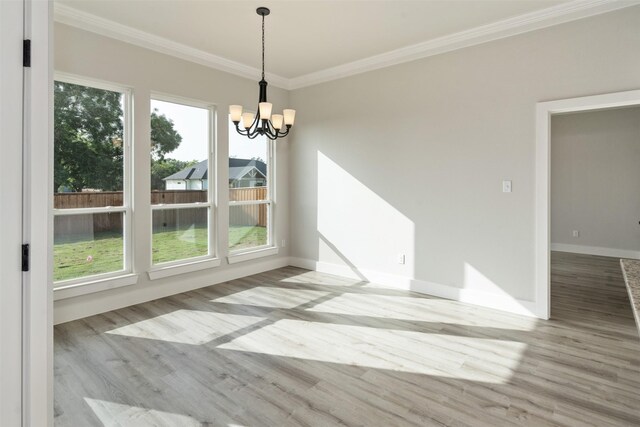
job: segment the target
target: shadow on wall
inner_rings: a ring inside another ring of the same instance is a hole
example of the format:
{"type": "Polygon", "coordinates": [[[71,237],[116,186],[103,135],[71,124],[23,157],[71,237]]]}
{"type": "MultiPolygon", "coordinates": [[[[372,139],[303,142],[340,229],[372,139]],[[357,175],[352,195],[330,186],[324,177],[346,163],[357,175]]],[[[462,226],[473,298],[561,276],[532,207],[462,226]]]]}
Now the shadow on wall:
{"type": "Polygon", "coordinates": [[[330,252],[339,257],[342,263],[347,266],[353,273],[356,277],[363,281],[367,281],[367,279],[351,261],[329,240],[318,230],[318,234],[320,239],[320,246],[322,246],[329,250],[330,252]]]}
{"type": "Polygon", "coordinates": [[[412,221],[374,192],[368,188],[324,154],[318,151],[317,166],[318,170],[317,191],[317,207],[318,259],[324,262],[340,265],[344,263],[351,268],[362,268],[407,277],[414,277],[414,225],[412,221]],[[402,253],[406,255],[406,264],[398,264],[396,256],[402,253]]]}
{"type": "MultiPolygon", "coordinates": [[[[324,153],[317,150],[316,165],[317,169],[316,230],[318,267],[323,271],[417,291],[434,295],[506,310],[527,315],[535,315],[535,304],[513,291],[518,285],[503,286],[507,279],[501,279],[500,266],[509,269],[508,260],[515,255],[508,253],[495,242],[504,234],[504,230],[483,230],[467,236],[462,235],[470,224],[462,224],[459,229],[451,224],[457,223],[455,208],[430,204],[431,199],[442,200],[442,195],[430,197],[426,186],[404,182],[400,177],[393,182],[399,183],[395,187],[382,183],[383,192],[374,191],[324,153]],[[476,240],[486,238],[492,250],[482,250],[483,243],[476,240]],[[496,253],[504,255],[504,263],[494,257],[496,253]],[[435,222],[430,218],[443,218],[435,222]],[[447,212],[451,212],[452,217],[447,218],[447,212]],[[461,241],[465,244],[451,244],[461,241]]],[[[376,166],[372,162],[362,173],[377,184],[389,177],[389,171],[375,171],[376,166]]],[[[360,160],[365,163],[366,155],[350,161],[350,169],[362,170],[360,160]]]]}

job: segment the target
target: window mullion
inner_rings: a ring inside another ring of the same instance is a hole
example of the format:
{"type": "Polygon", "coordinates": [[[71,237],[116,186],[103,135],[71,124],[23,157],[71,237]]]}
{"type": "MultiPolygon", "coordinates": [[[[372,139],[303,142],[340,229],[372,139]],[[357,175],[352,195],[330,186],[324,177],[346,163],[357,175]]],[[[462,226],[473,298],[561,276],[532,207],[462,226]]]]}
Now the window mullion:
{"type": "Polygon", "coordinates": [[[160,210],[185,209],[205,208],[209,207],[210,208],[214,205],[210,202],[196,202],[194,203],[168,204],[161,204],[151,205],[151,209],[155,211],[160,210]]]}

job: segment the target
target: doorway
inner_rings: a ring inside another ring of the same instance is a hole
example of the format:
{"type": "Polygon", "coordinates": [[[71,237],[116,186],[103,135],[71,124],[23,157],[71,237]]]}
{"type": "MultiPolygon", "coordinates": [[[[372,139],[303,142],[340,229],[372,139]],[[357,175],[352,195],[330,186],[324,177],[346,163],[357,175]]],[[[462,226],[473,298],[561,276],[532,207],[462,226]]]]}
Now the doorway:
{"type": "Polygon", "coordinates": [[[610,322],[610,327],[617,328],[632,320],[619,259],[624,258],[640,259],[640,198],[636,197],[640,190],[640,105],[610,109],[554,115],[551,119],[551,296],[551,315],[556,320],[569,317],[599,325],[610,322]],[[566,307],[580,307],[580,314],[571,313],[566,307]],[[606,317],[600,314],[607,303],[606,317]]]}
{"type": "Polygon", "coordinates": [[[536,267],[536,304],[539,317],[547,319],[551,317],[550,291],[551,269],[551,213],[550,208],[551,186],[551,120],[554,115],[629,107],[640,105],[640,90],[630,91],[554,101],[542,102],[537,104],[536,133],[536,255],[535,259],[536,267]]]}

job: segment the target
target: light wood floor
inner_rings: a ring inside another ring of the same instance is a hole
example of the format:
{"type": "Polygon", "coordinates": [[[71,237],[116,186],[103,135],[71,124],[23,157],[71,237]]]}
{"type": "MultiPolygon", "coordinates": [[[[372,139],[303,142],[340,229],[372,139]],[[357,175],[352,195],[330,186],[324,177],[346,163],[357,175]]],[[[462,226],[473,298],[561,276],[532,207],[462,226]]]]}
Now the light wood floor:
{"type": "Polygon", "coordinates": [[[417,425],[475,426],[530,425],[609,426],[640,425],[640,345],[617,259],[556,253],[552,257],[552,320],[545,322],[458,303],[293,268],[282,269],[60,325],[55,328],[55,421],[57,426],[253,426],[340,425],[393,426],[417,425]]]}

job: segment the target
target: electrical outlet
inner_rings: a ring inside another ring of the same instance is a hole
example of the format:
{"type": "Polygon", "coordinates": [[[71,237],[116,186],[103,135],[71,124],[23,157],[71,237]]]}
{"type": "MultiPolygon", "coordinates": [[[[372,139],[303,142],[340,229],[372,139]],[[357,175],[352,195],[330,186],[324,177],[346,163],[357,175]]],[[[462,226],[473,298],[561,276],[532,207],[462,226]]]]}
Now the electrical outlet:
{"type": "Polygon", "coordinates": [[[512,191],[512,181],[510,180],[503,180],[502,183],[502,191],[505,193],[511,193],[512,191]]]}
{"type": "Polygon", "coordinates": [[[406,260],[406,258],[405,254],[398,254],[397,259],[398,264],[405,264],[406,260]]]}
{"type": "Polygon", "coordinates": [[[575,236],[576,238],[579,237],[580,233],[578,230],[573,230],[572,234],[574,238],[575,236]]]}
{"type": "Polygon", "coordinates": [[[281,242],[281,247],[284,247],[282,248],[286,247],[286,240],[283,239],[281,242]]]}

